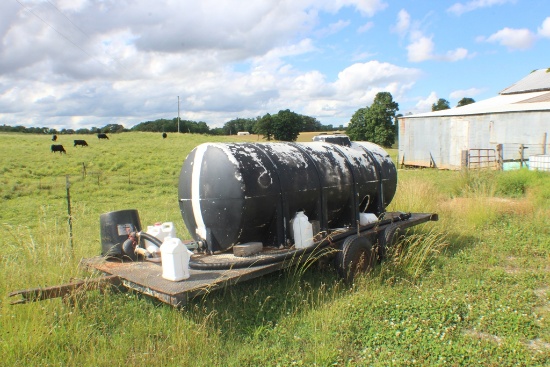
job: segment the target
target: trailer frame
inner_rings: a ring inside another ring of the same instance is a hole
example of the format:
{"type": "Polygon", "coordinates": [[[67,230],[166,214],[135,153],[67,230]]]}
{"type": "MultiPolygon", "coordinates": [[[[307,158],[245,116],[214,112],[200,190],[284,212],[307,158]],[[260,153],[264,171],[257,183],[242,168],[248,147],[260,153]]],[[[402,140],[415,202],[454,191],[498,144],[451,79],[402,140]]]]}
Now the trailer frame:
{"type": "MultiPolygon", "coordinates": [[[[350,236],[367,238],[374,246],[377,258],[383,258],[386,247],[394,243],[399,233],[404,233],[409,228],[430,221],[438,221],[438,215],[434,213],[413,213],[389,212],[384,215],[384,220],[364,226],[357,224],[353,227],[336,229],[324,234],[315,243],[310,251],[301,253],[278,262],[241,268],[237,266],[222,270],[217,269],[205,270],[190,269],[190,278],[176,282],[164,279],[162,275],[162,266],[159,259],[127,262],[111,261],[99,256],[81,260],[81,266],[92,272],[102,274],[98,277],[46,288],[36,288],[11,292],[10,297],[21,297],[10,304],[20,304],[58,297],[66,297],[75,291],[101,289],[108,285],[120,286],[157,299],[164,303],[177,307],[185,306],[192,298],[208,294],[213,291],[296,265],[315,261],[320,257],[333,255],[342,250],[342,246],[350,236]]],[[[263,257],[289,250],[271,249],[258,255],[263,257]]],[[[341,275],[348,273],[347,269],[339,269],[341,275]]],[[[230,257],[233,255],[211,255],[212,259],[218,256],[230,257]]]]}

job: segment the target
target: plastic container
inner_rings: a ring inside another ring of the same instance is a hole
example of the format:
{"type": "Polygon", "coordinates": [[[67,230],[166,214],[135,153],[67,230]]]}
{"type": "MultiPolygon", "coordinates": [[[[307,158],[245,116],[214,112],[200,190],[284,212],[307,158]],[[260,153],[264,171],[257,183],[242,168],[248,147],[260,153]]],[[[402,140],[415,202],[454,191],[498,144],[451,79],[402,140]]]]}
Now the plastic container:
{"type": "Polygon", "coordinates": [[[363,226],[378,221],[378,217],[373,213],[360,213],[360,225],[363,226]]]}
{"type": "Polygon", "coordinates": [[[160,247],[161,254],[162,268],[162,278],[173,281],[181,281],[190,277],[189,266],[189,262],[192,252],[188,250],[179,238],[167,237],[160,247]]]}
{"type": "Polygon", "coordinates": [[[312,224],[308,221],[308,217],[305,215],[303,211],[299,211],[292,220],[292,227],[293,235],[295,243],[295,248],[299,249],[308,247],[314,245],[313,236],[313,231],[312,224]]]}
{"type": "MultiPolygon", "coordinates": [[[[157,238],[161,241],[164,242],[165,239],[170,238],[176,238],[175,228],[172,222],[166,222],[162,223],[158,222],[151,226],[147,226],[147,230],[146,233],[151,235],[157,238]]],[[[158,246],[151,242],[145,239],[144,243],[146,250],[151,253],[155,257],[160,256],[160,251],[158,246]]]]}
{"type": "Polygon", "coordinates": [[[137,232],[141,231],[141,226],[138,211],[134,209],[130,209],[126,210],[123,210],[104,213],[100,215],[100,227],[102,251],[103,256],[112,257],[123,256],[122,245],[128,238],[128,235],[132,232],[137,232]]]}

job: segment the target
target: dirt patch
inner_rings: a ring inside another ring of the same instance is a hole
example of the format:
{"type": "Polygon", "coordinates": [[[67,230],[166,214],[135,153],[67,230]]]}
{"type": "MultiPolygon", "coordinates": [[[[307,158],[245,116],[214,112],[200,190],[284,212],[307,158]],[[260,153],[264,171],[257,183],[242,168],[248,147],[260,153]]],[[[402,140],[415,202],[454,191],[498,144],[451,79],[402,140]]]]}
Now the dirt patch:
{"type": "Polygon", "coordinates": [[[536,352],[543,353],[547,353],[545,352],[550,351],[550,343],[548,343],[540,339],[533,339],[535,340],[531,340],[526,343],[525,344],[528,348],[536,352]]]}
{"type": "Polygon", "coordinates": [[[495,335],[492,335],[488,333],[481,332],[474,330],[468,329],[464,331],[464,334],[473,338],[493,342],[499,345],[501,344],[503,340],[502,338],[495,335]]]}
{"type": "MultiPolygon", "coordinates": [[[[464,334],[473,338],[492,342],[498,345],[502,344],[504,339],[495,335],[490,334],[469,329],[464,331],[464,334]]],[[[550,351],[550,343],[547,342],[541,339],[533,339],[535,340],[530,340],[523,343],[526,347],[533,351],[540,353],[545,353],[550,351]]]]}
{"type": "Polygon", "coordinates": [[[547,299],[547,293],[549,289],[549,287],[543,287],[534,290],[535,295],[539,298],[541,298],[546,301],[547,299]]]}
{"type": "Polygon", "coordinates": [[[534,290],[534,293],[539,299],[543,304],[534,308],[533,311],[535,315],[540,315],[540,318],[537,318],[535,321],[536,324],[542,327],[546,321],[542,321],[547,319],[550,314],[550,302],[548,299],[548,293],[550,289],[548,286],[540,288],[534,290]]]}

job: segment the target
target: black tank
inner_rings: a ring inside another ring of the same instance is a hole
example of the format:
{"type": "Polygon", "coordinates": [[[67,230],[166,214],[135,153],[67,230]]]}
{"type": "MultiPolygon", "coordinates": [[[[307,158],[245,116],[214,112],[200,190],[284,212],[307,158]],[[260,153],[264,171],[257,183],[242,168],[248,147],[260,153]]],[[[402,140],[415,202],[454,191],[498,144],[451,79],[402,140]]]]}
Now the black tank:
{"type": "Polygon", "coordinates": [[[290,236],[290,221],[298,211],[304,211],[310,221],[317,221],[321,230],[355,226],[361,212],[380,214],[391,201],[396,191],[397,171],[388,154],[378,145],[365,142],[352,142],[350,147],[322,142],[304,143],[208,143],[197,146],[187,157],[181,170],[179,181],[179,203],[183,219],[190,233],[196,241],[205,241],[211,251],[224,251],[236,244],[259,241],[266,246],[278,246],[286,243],[290,236]]]}

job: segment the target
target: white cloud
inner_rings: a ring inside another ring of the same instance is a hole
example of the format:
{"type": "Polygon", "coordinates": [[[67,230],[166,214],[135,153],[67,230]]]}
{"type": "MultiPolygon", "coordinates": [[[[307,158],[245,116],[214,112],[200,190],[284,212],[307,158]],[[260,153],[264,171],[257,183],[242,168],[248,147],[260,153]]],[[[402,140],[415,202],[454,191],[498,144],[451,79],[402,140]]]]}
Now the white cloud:
{"type": "Polygon", "coordinates": [[[434,58],[433,51],[435,46],[431,38],[422,35],[414,36],[414,40],[407,46],[408,56],[408,60],[411,62],[420,62],[433,59],[434,58]]]}
{"type": "Polygon", "coordinates": [[[464,3],[456,3],[447,9],[447,11],[456,15],[461,15],[467,12],[473,11],[482,8],[490,7],[496,5],[502,5],[508,3],[515,3],[517,0],[474,0],[464,3]]]}
{"type": "Polygon", "coordinates": [[[355,62],[365,60],[371,58],[376,55],[374,53],[364,52],[363,52],[353,56],[351,59],[352,62],[355,62]]]}
{"type": "Polygon", "coordinates": [[[541,37],[550,38],[550,17],[547,17],[543,22],[541,27],[538,28],[538,33],[541,37]]]}
{"type": "Polygon", "coordinates": [[[329,26],[317,32],[318,35],[323,37],[326,36],[338,33],[340,31],[350,25],[352,23],[348,20],[344,21],[345,20],[339,20],[338,22],[332,23],[328,25],[329,26]]]}
{"type": "MultiPolygon", "coordinates": [[[[379,11],[383,10],[387,7],[387,3],[381,0],[326,0],[328,4],[332,4],[339,9],[345,6],[350,6],[354,7],[358,10],[363,14],[368,16],[372,16],[379,11]]],[[[315,0],[311,1],[315,3],[315,0]]]]}
{"type": "Polygon", "coordinates": [[[470,89],[462,90],[458,90],[451,92],[449,96],[450,96],[451,99],[456,99],[458,100],[467,97],[471,98],[481,93],[482,91],[481,89],[477,88],[468,88],[470,89]]]}
{"type": "Polygon", "coordinates": [[[285,85],[285,89],[280,99],[285,99],[287,106],[299,107],[302,113],[320,117],[328,117],[339,120],[341,124],[346,124],[357,109],[371,104],[377,93],[383,91],[389,91],[396,100],[402,97],[414,84],[419,76],[420,70],[400,67],[392,64],[375,61],[371,61],[364,63],[357,63],[350,66],[340,72],[336,81],[328,83],[322,73],[314,72],[299,75],[295,77],[279,78],[279,82],[285,85]]]}
{"type": "Polygon", "coordinates": [[[373,22],[368,22],[358,28],[357,31],[358,33],[362,33],[366,32],[375,26],[373,22]]]}
{"type": "Polygon", "coordinates": [[[425,98],[421,99],[417,102],[415,106],[415,110],[410,112],[416,113],[420,113],[427,112],[431,111],[431,108],[433,104],[437,102],[439,98],[436,92],[431,92],[430,95],[425,98]]]}
{"type": "Polygon", "coordinates": [[[467,50],[463,48],[458,48],[452,51],[449,51],[443,56],[440,58],[444,61],[448,61],[453,62],[461,60],[467,58],[469,55],[468,50],[467,50]]]}
{"type": "Polygon", "coordinates": [[[377,88],[384,88],[393,83],[398,81],[404,84],[416,80],[420,72],[416,69],[400,67],[392,64],[375,61],[371,61],[364,63],[357,63],[350,66],[342,71],[338,74],[338,80],[333,84],[343,97],[357,93],[362,93],[370,89],[377,88]]]}
{"type": "Polygon", "coordinates": [[[408,32],[411,25],[411,21],[409,13],[405,10],[401,9],[398,14],[397,19],[397,23],[392,27],[392,31],[396,32],[397,33],[402,37],[408,32]]]}
{"type": "Polygon", "coordinates": [[[501,45],[505,46],[510,50],[525,50],[531,48],[536,39],[536,35],[527,29],[512,29],[506,27],[493,34],[486,39],[487,42],[497,43],[501,45]]]}
{"type": "Polygon", "coordinates": [[[435,44],[433,41],[432,37],[425,36],[422,31],[419,30],[419,25],[417,24],[410,26],[410,20],[407,14],[403,9],[400,13],[398,24],[394,29],[398,32],[403,35],[408,32],[410,42],[407,46],[407,59],[411,62],[421,62],[431,60],[450,62],[455,62],[473,56],[464,48],[457,48],[454,50],[448,51],[444,54],[439,54],[435,52],[435,44]]]}

